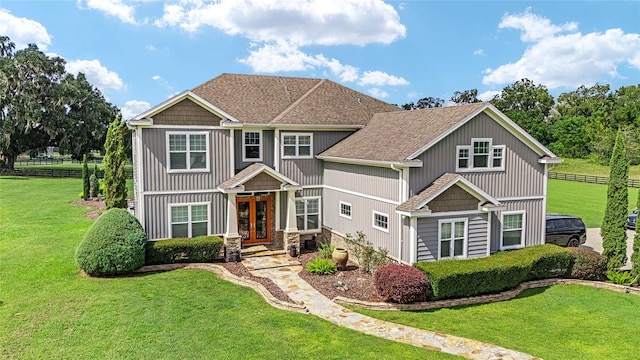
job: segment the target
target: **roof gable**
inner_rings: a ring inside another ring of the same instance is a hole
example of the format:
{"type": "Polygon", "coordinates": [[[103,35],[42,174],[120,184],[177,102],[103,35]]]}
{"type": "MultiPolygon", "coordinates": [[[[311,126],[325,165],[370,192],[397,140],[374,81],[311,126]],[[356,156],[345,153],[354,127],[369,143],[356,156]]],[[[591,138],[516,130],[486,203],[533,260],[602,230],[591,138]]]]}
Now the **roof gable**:
{"type": "Polygon", "coordinates": [[[296,190],[300,188],[299,184],[287,177],[262,163],[254,163],[219,185],[217,189],[224,193],[252,191],[275,190],[296,190]],[[277,183],[278,187],[275,187],[277,183]]]}

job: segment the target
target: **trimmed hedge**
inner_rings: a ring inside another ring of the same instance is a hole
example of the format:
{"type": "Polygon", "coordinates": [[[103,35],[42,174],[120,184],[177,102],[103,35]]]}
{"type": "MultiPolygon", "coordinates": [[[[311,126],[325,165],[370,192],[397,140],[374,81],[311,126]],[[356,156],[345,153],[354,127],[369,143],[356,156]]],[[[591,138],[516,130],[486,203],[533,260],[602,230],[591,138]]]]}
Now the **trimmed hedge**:
{"type": "Polygon", "coordinates": [[[484,258],[464,260],[447,260],[431,262],[419,262],[413,265],[427,274],[432,290],[432,300],[452,298],[459,298],[499,292],[516,287],[523,281],[566,276],[569,271],[572,257],[568,250],[550,244],[524,248],[516,250],[500,252],[484,258]]]}
{"type": "Polygon", "coordinates": [[[373,282],[378,294],[384,298],[386,302],[394,302],[404,304],[426,301],[429,296],[429,284],[425,273],[414,267],[405,265],[391,264],[379,266],[375,271],[373,277],[373,282]]]}
{"type": "Polygon", "coordinates": [[[112,208],[103,213],[90,227],[85,234],[83,239],[76,251],[76,260],[80,268],[92,276],[111,276],[131,273],[145,264],[145,246],[148,238],[142,227],[136,218],[126,210],[117,208],[112,208]]]}
{"type": "Polygon", "coordinates": [[[219,254],[223,246],[223,239],[217,236],[202,236],[193,238],[178,238],[148,242],[146,248],[146,264],[151,265],[177,263],[190,262],[194,263],[201,262],[212,262],[219,258],[219,254]]]}

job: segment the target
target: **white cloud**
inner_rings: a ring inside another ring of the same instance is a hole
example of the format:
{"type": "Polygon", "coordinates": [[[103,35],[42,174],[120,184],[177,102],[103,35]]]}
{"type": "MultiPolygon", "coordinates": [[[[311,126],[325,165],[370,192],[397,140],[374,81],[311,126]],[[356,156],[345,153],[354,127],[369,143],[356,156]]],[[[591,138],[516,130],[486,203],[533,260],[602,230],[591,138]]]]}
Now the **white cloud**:
{"type": "Polygon", "coordinates": [[[483,54],[485,54],[483,49],[478,49],[473,52],[474,55],[483,56],[485,55],[483,54]]]}
{"type": "Polygon", "coordinates": [[[29,43],[34,43],[42,50],[46,50],[51,43],[52,36],[49,34],[44,26],[36,21],[27,18],[14,16],[8,10],[0,9],[0,34],[7,36],[15,43],[17,49],[25,48],[29,43]]]}
{"type": "Polygon", "coordinates": [[[156,47],[150,44],[148,45],[146,45],[145,48],[150,51],[155,51],[156,49],[156,47]]]}
{"type": "Polygon", "coordinates": [[[85,2],[87,8],[101,11],[108,15],[118,17],[122,22],[134,24],[136,23],[134,16],[135,14],[135,6],[125,4],[122,0],[78,0],[77,3],[79,7],[85,2]]]}
{"type": "Polygon", "coordinates": [[[162,79],[161,78],[159,75],[156,75],[152,76],[152,79],[157,81],[158,80],[162,79]]]}
{"type": "Polygon", "coordinates": [[[158,26],[179,27],[189,32],[194,32],[205,26],[210,26],[220,30],[229,35],[239,35],[258,42],[287,42],[299,45],[338,45],[345,44],[364,45],[370,43],[379,43],[388,44],[406,35],[406,28],[400,21],[399,16],[393,7],[381,0],[319,0],[297,1],[265,0],[224,0],[216,1],[194,0],[182,0],[177,4],[165,4],[163,17],[154,22],[158,26]]]}
{"type": "Polygon", "coordinates": [[[392,86],[407,85],[410,83],[402,77],[398,77],[379,71],[366,71],[363,75],[358,83],[359,85],[364,86],[368,85],[379,86],[389,85],[392,86]]]}
{"type": "Polygon", "coordinates": [[[371,96],[381,99],[388,97],[389,95],[388,93],[378,88],[371,88],[367,91],[371,96]]]}
{"type": "Polygon", "coordinates": [[[151,106],[148,102],[136,100],[131,100],[124,103],[126,104],[121,108],[122,118],[126,120],[130,119],[139,114],[151,108],[151,106]]]}
{"type": "Polygon", "coordinates": [[[512,83],[523,78],[527,78],[550,89],[561,87],[576,87],[582,85],[590,86],[607,77],[619,77],[617,70],[619,65],[626,63],[640,69],[640,33],[625,33],[620,29],[608,29],[604,33],[594,32],[585,34],[579,33],[574,22],[559,26],[554,25],[547,19],[527,12],[520,15],[511,15],[504,18],[498,27],[505,28],[513,28],[521,31],[521,40],[533,43],[525,51],[520,59],[512,63],[505,64],[493,69],[484,70],[483,84],[487,85],[512,83]]]}
{"type": "Polygon", "coordinates": [[[477,96],[478,99],[484,101],[488,101],[492,100],[494,96],[502,92],[500,91],[493,91],[489,90],[479,94],[477,96]]]}
{"type": "Polygon", "coordinates": [[[66,65],[66,70],[70,73],[76,74],[79,73],[84,73],[88,81],[93,85],[99,88],[103,93],[105,89],[119,90],[124,88],[125,86],[122,80],[116,72],[108,70],[106,67],[101,64],[99,60],[78,60],[68,61],[66,65]]]}

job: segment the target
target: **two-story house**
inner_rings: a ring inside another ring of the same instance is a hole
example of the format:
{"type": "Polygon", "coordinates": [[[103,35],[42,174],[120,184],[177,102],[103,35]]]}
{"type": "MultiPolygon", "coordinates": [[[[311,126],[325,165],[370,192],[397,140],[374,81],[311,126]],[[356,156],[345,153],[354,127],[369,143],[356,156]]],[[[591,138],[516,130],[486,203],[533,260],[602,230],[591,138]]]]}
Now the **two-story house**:
{"type": "Polygon", "coordinates": [[[362,230],[374,246],[387,248],[391,257],[404,262],[455,257],[479,257],[499,250],[544,243],[547,166],[561,160],[491,105],[486,103],[423,110],[405,111],[328,80],[269,76],[223,74],[203,84],[177,95],[128,121],[133,131],[135,214],[152,240],[213,234],[224,237],[227,256],[245,246],[264,243],[275,249],[300,248],[300,240],[321,235],[331,240],[362,230]]]}

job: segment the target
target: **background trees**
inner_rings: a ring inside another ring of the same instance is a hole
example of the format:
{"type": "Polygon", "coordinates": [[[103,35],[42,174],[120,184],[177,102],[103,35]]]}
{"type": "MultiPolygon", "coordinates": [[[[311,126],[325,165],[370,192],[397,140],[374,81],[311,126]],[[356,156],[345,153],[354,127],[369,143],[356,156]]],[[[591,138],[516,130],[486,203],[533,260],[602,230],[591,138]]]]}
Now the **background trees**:
{"type": "Polygon", "coordinates": [[[102,148],[108,124],[115,116],[117,109],[107,102],[99,91],[87,82],[83,74],[76,77],[65,72],[65,59],[45,55],[33,44],[24,49],[15,51],[15,46],[7,36],[0,36],[0,110],[0,151],[6,166],[12,169],[18,155],[28,152],[41,152],[48,146],[59,146],[61,154],[70,154],[78,160],[89,151],[102,148]]]}

